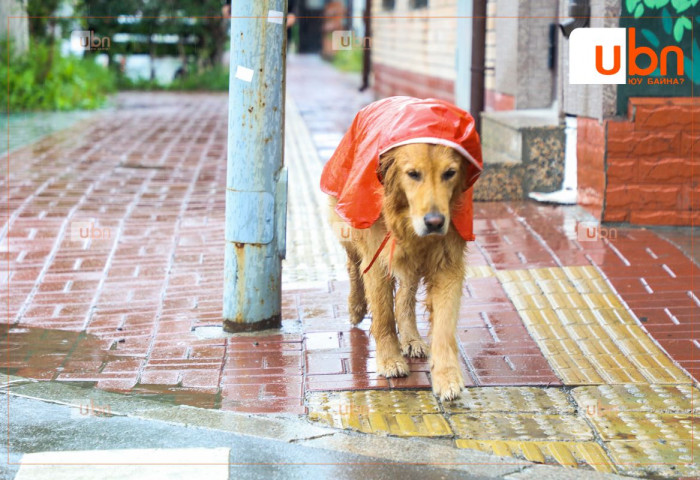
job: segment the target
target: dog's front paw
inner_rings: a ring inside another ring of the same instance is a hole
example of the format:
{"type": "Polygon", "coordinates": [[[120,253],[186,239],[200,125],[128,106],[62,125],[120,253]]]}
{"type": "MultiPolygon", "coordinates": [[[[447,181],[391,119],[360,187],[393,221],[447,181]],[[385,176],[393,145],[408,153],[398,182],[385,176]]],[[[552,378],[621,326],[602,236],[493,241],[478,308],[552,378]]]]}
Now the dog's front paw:
{"type": "Polygon", "coordinates": [[[431,373],[432,381],[432,386],[434,394],[439,397],[441,401],[449,401],[461,397],[461,391],[464,385],[463,377],[459,368],[443,368],[445,369],[435,370],[431,373]]]}
{"type": "Polygon", "coordinates": [[[404,377],[410,374],[410,369],[407,363],[403,357],[399,356],[400,357],[391,357],[384,359],[377,358],[377,370],[379,374],[388,378],[395,377],[404,377]]]}
{"type": "Polygon", "coordinates": [[[350,309],[349,313],[350,323],[353,325],[357,325],[363,321],[366,314],[366,307],[362,308],[363,307],[357,307],[350,309]]]}
{"type": "Polygon", "coordinates": [[[401,343],[401,351],[404,356],[416,358],[424,358],[428,356],[429,349],[428,345],[421,339],[420,338],[416,339],[407,340],[404,344],[403,340],[401,343]]]}

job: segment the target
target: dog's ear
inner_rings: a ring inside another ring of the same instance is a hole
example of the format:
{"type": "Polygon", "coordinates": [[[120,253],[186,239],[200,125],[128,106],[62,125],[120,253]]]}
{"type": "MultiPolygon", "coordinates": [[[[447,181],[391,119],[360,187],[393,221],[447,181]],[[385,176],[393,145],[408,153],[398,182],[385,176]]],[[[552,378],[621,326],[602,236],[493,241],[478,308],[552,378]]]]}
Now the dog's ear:
{"type": "Polygon", "coordinates": [[[466,191],[468,188],[467,170],[466,159],[464,159],[460,167],[459,174],[460,175],[458,185],[459,183],[459,191],[462,192],[466,191]]]}
{"type": "Polygon", "coordinates": [[[469,161],[464,157],[460,154],[458,154],[460,159],[460,168],[458,174],[459,176],[457,184],[458,192],[465,192],[468,188],[468,180],[467,176],[469,171],[469,161]]]}
{"type": "Polygon", "coordinates": [[[380,182],[386,186],[386,181],[389,175],[389,171],[396,161],[393,150],[389,150],[391,151],[386,152],[380,156],[377,168],[377,175],[380,182]]]}

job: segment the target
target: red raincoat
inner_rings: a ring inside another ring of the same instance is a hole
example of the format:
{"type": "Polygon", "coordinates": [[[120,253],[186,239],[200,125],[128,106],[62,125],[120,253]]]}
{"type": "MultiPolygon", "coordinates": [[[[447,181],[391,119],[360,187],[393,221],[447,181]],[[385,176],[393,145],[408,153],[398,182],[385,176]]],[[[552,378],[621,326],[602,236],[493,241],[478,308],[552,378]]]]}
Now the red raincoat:
{"type": "Polygon", "coordinates": [[[447,145],[455,149],[464,157],[467,179],[467,187],[452,214],[452,222],[461,237],[468,241],[474,240],[473,223],[472,186],[482,171],[483,163],[480,144],[473,117],[468,113],[449,103],[438,99],[421,99],[403,96],[387,98],[377,101],[360,110],[334,153],[325,166],[321,178],[322,191],[339,199],[335,208],[339,216],[353,227],[359,229],[369,228],[381,215],[383,188],[377,173],[379,156],[392,148],[409,143],[423,143],[447,145]]]}

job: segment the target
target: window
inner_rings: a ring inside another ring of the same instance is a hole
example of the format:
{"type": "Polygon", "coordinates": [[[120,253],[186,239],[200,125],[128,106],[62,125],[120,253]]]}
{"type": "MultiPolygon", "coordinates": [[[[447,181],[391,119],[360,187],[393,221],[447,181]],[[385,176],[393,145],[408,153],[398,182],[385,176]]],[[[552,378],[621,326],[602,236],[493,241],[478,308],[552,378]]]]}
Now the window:
{"type": "Polygon", "coordinates": [[[382,0],[382,8],[385,10],[394,10],[395,6],[395,0],[382,0]]]}
{"type": "Polygon", "coordinates": [[[410,0],[409,2],[410,8],[415,9],[427,8],[428,6],[428,0],[410,0]]]}

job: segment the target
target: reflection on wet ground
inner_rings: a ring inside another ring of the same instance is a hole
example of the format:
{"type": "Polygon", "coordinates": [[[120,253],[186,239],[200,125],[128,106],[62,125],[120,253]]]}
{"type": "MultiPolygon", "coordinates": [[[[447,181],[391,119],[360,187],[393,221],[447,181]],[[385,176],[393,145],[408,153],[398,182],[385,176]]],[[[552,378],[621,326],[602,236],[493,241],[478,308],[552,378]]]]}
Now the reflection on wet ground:
{"type": "Polygon", "coordinates": [[[65,129],[81,121],[102,113],[98,111],[76,111],[74,112],[35,112],[13,113],[9,114],[9,123],[7,116],[0,116],[0,131],[7,133],[9,128],[9,144],[4,140],[0,145],[0,154],[5,154],[8,150],[11,151],[38,140],[45,136],[65,129]]]}
{"type": "MultiPolygon", "coordinates": [[[[143,358],[120,355],[114,348],[119,340],[105,340],[88,333],[59,330],[0,325],[0,351],[8,352],[0,362],[2,373],[41,380],[56,381],[73,384],[88,388],[96,385],[105,378],[119,378],[124,375],[119,373],[120,365],[127,365],[131,366],[143,363],[143,358]]],[[[149,398],[155,398],[162,402],[206,408],[219,408],[221,404],[220,392],[210,393],[178,385],[138,384],[129,391],[130,395],[149,398]]]]}

